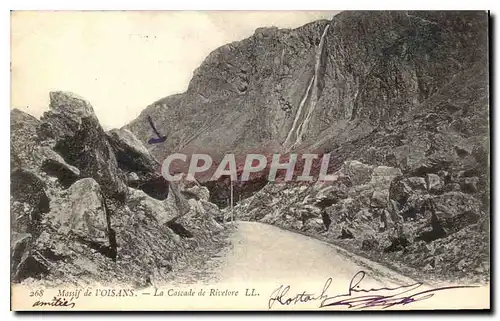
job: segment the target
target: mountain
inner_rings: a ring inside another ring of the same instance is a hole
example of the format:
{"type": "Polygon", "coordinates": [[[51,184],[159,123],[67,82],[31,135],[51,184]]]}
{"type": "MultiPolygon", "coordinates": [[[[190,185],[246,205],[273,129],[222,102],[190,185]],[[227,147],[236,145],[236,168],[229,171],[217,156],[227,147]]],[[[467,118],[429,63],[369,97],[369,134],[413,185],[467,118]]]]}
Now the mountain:
{"type": "MultiPolygon", "coordinates": [[[[489,130],[488,13],[484,12],[346,11],[326,20],[316,21],[295,29],[260,28],[249,38],[220,47],[211,53],[194,73],[186,92],[164,98],[148,106],[138,117],[125,127],[145,143],[154,134],[146,118],[152,118],[159,132],[167,136],[166,142],[147,146],[150,153],[160,160],[173,152],[209,153],[216,159],[229,152],[243,155],[250,152],[271,153],[309,152],[330,153],[335,160],[330,168],[346,178],[327,186],[315,185],[306,187],[270,184],[261,179],[240,188],[235,199],[246,198],[238,207],[237,215],[250,220],[260,220],[341,243],[345,247],[385,263],[398,262],[421,273],[425,271],[434,277],[469,278],[487,277],[489,269],[489,130]],[[320,186],[331,188],[330,192],[316,197],[320,186]]],[[[207,181],[214,202],[227,199],[227,185],[207,181]]]]}
{"type": "MultiPolygon", "coordinates": [[[[369,135],[374,131],[392,127],[399,121],[409,121],[415,114],[424,113],[431,100],[449,85],[457,86],[457,77],[467,78],[470,73],[487,81],[487,14],[483,12],[343,12],[335,16],[332,21],[320,20],[296,29],[261,28],[256,30],[252,37],[220,47],[211,53],[194,73],[186,93],[165,97],[149,106],[126,127],[145,143],[153,133],[146,117],[151,116],[160,132],[168,136],[166,143],[147,146],[152,154],[160,159],[176,151],[205,151],[217,156],[227,152],[270,151],[274,152],[307,149],[332,149],[369,135]]],[[[484,117],[469,125],[485,131],[484,117]]],[[[458,113],[457,107],[443,106],[450,113],[458,113]]]]}

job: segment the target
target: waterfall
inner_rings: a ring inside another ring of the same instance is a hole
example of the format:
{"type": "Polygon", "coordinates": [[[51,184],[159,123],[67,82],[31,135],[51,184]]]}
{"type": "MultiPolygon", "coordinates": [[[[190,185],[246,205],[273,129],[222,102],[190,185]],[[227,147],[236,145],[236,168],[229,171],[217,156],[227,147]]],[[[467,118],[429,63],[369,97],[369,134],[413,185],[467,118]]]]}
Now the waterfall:
{"type": "Polygon", "coordinates": [[[314,73],[312,76],[306,91],[300,102],[291,128],[283,144],[284,147],[288,150],[298,146],[302,143],[304,135],[307,131],[308,125],[316,106],[319,96],[319,74],[320,72],[323,54],[323,49],[326,35],[330,25],[328,24],[323,31],[318,47],[316,48],[314,73]],[[291,143],[295,133],[295,140],[293,144],[291,143]]]}
{"type": "Polygon", "coordinates": [[[304,120],[298,129],[297,139],[294,145],[297,146],[301,144],[304,135],[307,130],[308,124],[314,110],[316,106],[317,101],[319,98],[319,73],[321,65],[321,61],[323,54],[323,48],[325,40],[325,37],[329,28],[329,23],[325,28],[321,37],[320,43],[318,47],[316,52],[315,63],[315,72],[313,77],[314,83],[308,110],[306,116],[304,120]]]}
{"type": "Polygon", "coordinates": [[[310,91],[314,81],[314,76],[313,76],[310,81],[307,89],[305,94],[302,99],[297,110],[291,130],[290,130],[284,143],[283,144],[286,148],[290,143],[290,141],[294,132],[298,122],[302,113],[303,106],[304,106],[309,96],[310,91]]]}

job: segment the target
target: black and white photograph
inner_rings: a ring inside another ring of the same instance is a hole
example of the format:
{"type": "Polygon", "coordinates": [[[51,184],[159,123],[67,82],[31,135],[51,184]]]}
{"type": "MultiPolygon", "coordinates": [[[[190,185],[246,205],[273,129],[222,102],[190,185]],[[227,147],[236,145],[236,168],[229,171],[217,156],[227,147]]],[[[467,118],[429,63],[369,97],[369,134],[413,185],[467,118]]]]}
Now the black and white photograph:
{"type": "Polygon", "coordinates": [[[120,311],[125,310],[178,311],[357,311],[490,309],[491,250],[491,161],[490,14],[487,10],[407,11],[397,10],[281,11],[11,11],[10,198],[10,259],[11,311],[120,311]]]}

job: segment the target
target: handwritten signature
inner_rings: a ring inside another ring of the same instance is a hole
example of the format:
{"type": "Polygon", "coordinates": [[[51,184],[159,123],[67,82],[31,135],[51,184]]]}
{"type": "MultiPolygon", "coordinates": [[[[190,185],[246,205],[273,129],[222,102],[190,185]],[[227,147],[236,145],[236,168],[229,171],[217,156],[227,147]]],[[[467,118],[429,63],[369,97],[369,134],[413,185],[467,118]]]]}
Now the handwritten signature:
{"type": "Polygon", "coordinates": [[[39,306],[40,307],[48,306],[57,307],[63,307],[74,308],[76,303],[72,302],[72,297],[70,301],[66,300],[68,299],[58,297],[53,297],[52,301],[42,301],[38,300],[31,306],[35,307],[39,306]]]}
{"type": "Polygon", "coordinates": [[[431,298],[438,291],[462,288],[472,288],[477,286],[450,286],[424,290],[417,292],[415,291],[423,285],[422,281],[411,284],[394,287],[386,287],[366,289],[361,284],[366,275],[365,271],[358,271],[352,278],[346,293],[332,296],[327,294],[329,288],[333,280],[331,277],[327,279],[320,294],[309,293],[303,291],[294,295],[289,295],[290,286],[281,285],[271,294],[268,304],[270,310],[276,303],[283,305],[292,305],[314,301],[319,301],[319,308],[337,306],[341,306],[349,308],[370,308],[377,307],[388,308],[397,305],[403,305],[431,298]]]}

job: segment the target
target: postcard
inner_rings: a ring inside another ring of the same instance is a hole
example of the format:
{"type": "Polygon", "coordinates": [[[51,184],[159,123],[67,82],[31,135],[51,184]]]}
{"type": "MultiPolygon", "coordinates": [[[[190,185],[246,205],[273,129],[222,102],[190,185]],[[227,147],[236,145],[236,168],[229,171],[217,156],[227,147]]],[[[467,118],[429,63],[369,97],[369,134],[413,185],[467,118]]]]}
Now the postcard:
{"type": "Polygon", "coordinates": [[[10,202],[11,311],[357,311],[490,309],[490,137],[489,12],[483,11],[11,11],[10,202]]]}

